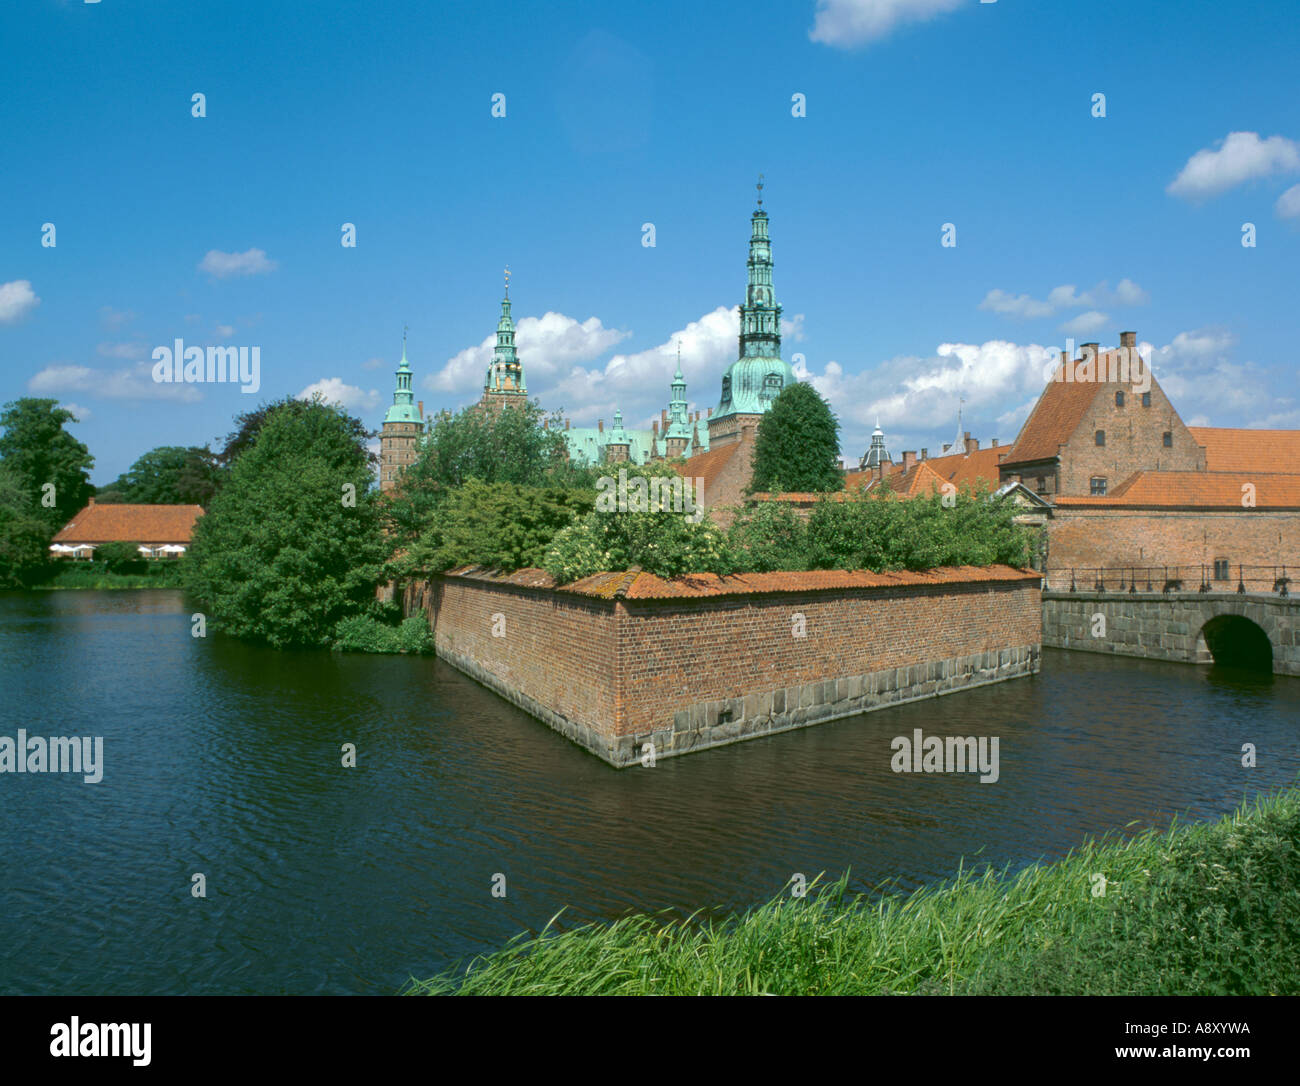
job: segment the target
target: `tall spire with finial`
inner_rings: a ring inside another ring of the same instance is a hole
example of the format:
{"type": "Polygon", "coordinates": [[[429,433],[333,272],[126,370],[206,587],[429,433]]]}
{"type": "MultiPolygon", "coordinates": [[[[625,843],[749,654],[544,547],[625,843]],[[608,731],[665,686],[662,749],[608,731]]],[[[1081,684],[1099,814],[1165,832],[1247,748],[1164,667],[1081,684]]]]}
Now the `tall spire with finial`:
{"type": "Polygon", "coordinates": [[[501,315],[498,323],[496,347],[487,371],[484,388],[486,392],[527,394],[523,368],[515,348],[515,327],[511,314],[511,302],[508,294],[510,273],[508,264],[505,269],[505,292],[501,305],[501,315]]]}
{"type": "Polygon", "coordinates": [[[768,216],[762,205],[763,174],[757,183],[758,205],[752,216],[747,275],[746,301],[741,307],[739,357],[780,357],[780,325],[781,307],[775,300],[772,279],[773,266],[768,228],[768,216]]]}

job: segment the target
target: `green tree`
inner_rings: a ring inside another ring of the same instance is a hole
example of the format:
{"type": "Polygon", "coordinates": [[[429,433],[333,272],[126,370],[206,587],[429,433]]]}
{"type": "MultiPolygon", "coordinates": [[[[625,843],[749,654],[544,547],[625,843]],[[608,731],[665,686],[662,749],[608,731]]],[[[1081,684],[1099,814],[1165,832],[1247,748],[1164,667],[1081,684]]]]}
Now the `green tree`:
{"type": "Polygon", "coordinates": [[[760,420],[755,440],[751,491],[824,492],[843,489],[843,474],[839,468],[839,425],[828,404],[810,384],[798,382],[783,389],[760,420]]]}
{"type": "Polygon", "coordinates": [[[796,571],[809,569],[807,524],[788,503],[776,501],[762,501],[749,506],[732,522],[727,534],[738,572],[796,571]]]}
{"type": "Polygon", "coordinates": [[[317,398],[302,409],[274,411],[264,421],[255,440],[234,461],[229,478],[196,526],[187,559],[186,586],[206,604],[215,627],[234,636],[264,641],[278,647],[331,645],[339,621],[355,615],[376,615],[375,588],[386,575],[385,560],[391,548],[381,529],[369,453],[357,440],[359,421],[317,398]]]}
{"type": "Polygon", "coordinates": [[[48,546],[51,536],[47,523],[34,515],[27,508],[27,497],[13,472],[0,461],[0,588],[24,587],[40,579],[49,567],[48,546]]]}
{"type": "Polygon", "coordinates": [[[592,490],[554,487],[523,487],[507,483],[485,483],[474,479],[451,491],[432,516],[428,526],[400,563],[404,573],[441,572],[457,566],[472,564],[509,571],[541,565],[556,533],[593,509],[595,496],[592,490]]]}
{"type": "MultiPolygon", "coordinates": [[[[305,400],[294,397],[285,397],[279,400],[264,402],[256,408],[235,416],[235,429],[228,434],[222,448],[214,457],[217,467],[228,471],[239,457],[253,446],[269,419],[282,412],[298,417],[313,413],[313,406],[325,402],[317,393],[311,400],[305,400]]],[[[375,431],[368,430],[360,419],[340,412],[341,417],[346,419],[346,432],[359,454],[371,468],[377,466],[378,458],[369,451],[369,443],[376,435],[375,431]]]]}
{"type": "Polygon", "coordinates": [[[646,572],[665,577],[704,572],[724,574],[733,572],[734,566],[725,534],[708,520],[695,521],[690,515],[673,512],[592,512],[556,535],[542,565],[561,584],[600,572],[628,570],[637,565],[646,572]]]}
{"type": "Polygon", "coordinates": [[[475,480],[486,483],[508,483],[521,486],[591,487],[598,472],[570,463],[558,414],[550,417],[552,425],[536,400],[495,410],[485,410],[475,403],[456,413],[445,411],[436,416],[418,451],[417,458],[402,474],[399,491],[387,501],[385,509],[390,529],[401,539],[412,540],[428,527],[430,518],[450,490],[475,480]]]}
{"type": "Polygon", "coordinates": [[[215,492],[220,472],[215,456],[208,447],[161,446],[146,452],[113,483],[101,489],[97,497],[98,501],[154,504],[207,504],[215,492]]]}
{"type": "Polygon", "coordinates": [[[139,544],[135,542],[121,541],[112,541],[101,544],[95,548],[95,560],[104,562],[108,571],[116,573],[143,572],[147,567],[147,561],[138,550],[139,544]]]}
{"type": "Polygon", "coordinates": [[[76,421],[75,416],[52,399],[23,398],[6,404],[0,415],[0,460],[10,474],[10,487],[18,492],[21,511],[45,524],[51,537],[86,504],[93,491],[88,475],[94,462],[87,447],[64,429],[66,423],[76,421]]]}

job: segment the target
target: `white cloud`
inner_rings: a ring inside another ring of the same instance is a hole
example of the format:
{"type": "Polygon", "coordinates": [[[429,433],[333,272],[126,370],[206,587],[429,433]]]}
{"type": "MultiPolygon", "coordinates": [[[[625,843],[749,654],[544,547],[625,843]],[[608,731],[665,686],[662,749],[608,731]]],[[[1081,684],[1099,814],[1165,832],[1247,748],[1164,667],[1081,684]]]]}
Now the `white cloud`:
{"type": "Polygon", "coordinates": [[[385,360],[378,357],[372,357],[361,364],[361,368],[367,370],[373,370],[379,368],[384,365],[385,360]]]}
{"type": "Polygon", "coordinates": [[[380,393],[374,389],[367,391],[355,386],[347,384],[339,377],[331,377],[319,380],[303,389],[298,395],[297,399],[310,400],[318,391],[327,402],[338,404],[349,410],[364,411],[372,411],[379,406],[381,399],[380,393]]]}
{"type": "Polygon", "coordinates": [[[1284,218],[1295,218],[1300,217],[1300,185],[1295,185],[1283,192],[1276,202],[1275,209],[1278,216],[1284,218]]]}
{"type": "Polygon", "coordinates": [[[117,343],[105,342],[97,344],[96,350],[99,355],[110,358],[136,360],[150,353],[150,348],[142,341],[135,342],[121,342],[117,343]]]}
{"type": "Polygon", "coordinates": [[[1300,144],[1278,135],[1262,140],[1256,132],[1237,131],[1231,133],[1213,149],[1205,148],[1192,155],[1166,191],[1172,195],[1194,200],[1216,195],[1246,181],[1266,177],[1276,173],[1300,170],[1300,144]]]}
{"type": "Polygon", "coordinates": [[[0,284],[0,323],[13,323],[25,316],[39,304],[40,300],[32,289],[30,280],[16,280],[0,284]]]}
{"type": "Polygon", "coordinates": [[[91,416],[92,412],[87,408],[78,404],[70,402],[62,402],[57,406],[73,413],[77,422],[83,422],[91,416]]]}
{"type": "Polygon", "coordinates": [[[269,273],[277,267],[277,262],[268,259],[265,251],[257,248],[252,248],[242,253],[228,253],[213,249],[208,252],[198,266],[199,270],[215,278],[225,278],[269,273]]]}
{"type": "Polygon", "coordinates": [[[958,8],[966,0],[818,0],[814,25],[808,34],[812,41],[843,48],[850,48],[883,38],[901,24],[924,21],[958,8]]]}
{"type": "MultiPolygon", "coordinates": [[[[581,322],[562,314],[549,311],[541,317],[523,317],[516,322],[516,348],[522,361],[530,393],[539,392],[557,379],[562,372],[575,363],[594,359],[632,333],[608,328],[595,316],[581,322]]],[[[422,384],[429,389],[445,392],[470,392],[481,390],[485,372],[495,350],[496,338],[494,333],[487,336],[478,344],[460,351],[437,373],[426,378],[422,384]]]]}
{"type": "Polygon", "coordinates": [[[1050,291],[1045,300],[1038,300],[1027,294],[1013,295],[999,289],[990,290],[978,308],[1021,319],[1031,319],[1047,317],[1065,309],[1107,306],[1129,306],[1147,304],[1150,299],[1149,294],[1133,281],[1125,277],[1112,292],[1105,280],[1090,289],[1079,293],[1073,284],[1057,286],[1050,291]]]}
{"type": "Polygon", "coordinates": [[[130,310],[116,310],[107,305],[100,308],[99,314],[102,325],[108,330],[117,330],[134,319],[136,315],[130,310]]]}
{"type": "Polygon", "coordinates": [[[215,326],[215,334],[221,338],[228,338],[234,335],[235,329],[233,325],[225,324],[219,324],[215,326]]]}
{"type": "Polygon", "coordinates": [[[113,371],[96,370],[89,367],[69,364],[51,364],[38,372],[26,383],[29,392],[59,395],[71,392],[82,392],[98,398],[130,400],[167,400],[194,403],[202,398],[200,387],[194,384],[155,382],[152,377],[152,365],[148,362],[141,362],[134,366],[113,371]]]}
{"type": "Polygon", "coordinates": [[[1230,419],[1245,419],[1244,425],[1257,428],[1286,427],[1285,419],[1293,418],[1297,410],[1295,399],[1281,390],[1275,374],[1252,362],[1239,362],[1233,356],[1237,341],[1235,335],[1223,328],[1210,327],[1178,333],[1169,344],[1157,348],[1148,343],[1140,344],[1141,354],[1150,359],[1156,378],[1184,418],[1201,420],[1204,425],[1231,425],[1230,419]]]}
{"type": "Polygon", "coordinates": [[[1095,310],[1091,310],[1080,314],[1060,325],[1061,330],[1071,335],[1087,335],[1098,331],[1107,326],[1110,318],[1104,313],[1095,310]]]}

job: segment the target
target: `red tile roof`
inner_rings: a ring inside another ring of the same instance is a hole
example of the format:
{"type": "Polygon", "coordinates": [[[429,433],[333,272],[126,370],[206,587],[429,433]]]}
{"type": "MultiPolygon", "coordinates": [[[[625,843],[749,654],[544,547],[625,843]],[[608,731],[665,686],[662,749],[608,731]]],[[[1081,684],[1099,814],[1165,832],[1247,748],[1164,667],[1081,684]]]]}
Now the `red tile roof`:
{"type": "Polygon", "coordinates": [[[739,441],[733,441],[718,448],[694,455],[682,461],[674,461],[671,465],[680,476],[690,479],[703,479],[704,504],[713,504],[709,493],[714,483],[743,443],[739,441]]]}
{"type": "MultiPolygon", "coordinates": [[[[1103,386],[1103,382],[1065,380],[1067,366],[1057,366],[1053,379],[1046,386],[1003,464],[1019,464],[1050,459],[1058,455],[1060,446],[1067,442],[1085,416],[1089,407],[1103,386]]],[[[1108,351],[1098,355],[1098,368],[1104,368],[1108,351]]],[[[1080,360],[1069,364],[1068,376],[1072,377],[1080,360]]]]}
{"type": "Polygon", "coordinates": [[[1188,427],[1195,441],[1207,450],[1207,470],[1211,472],[1248,471],[1275,473],[1300,472],[1300,430],[1266,430],[1207,427],[1188,427]]]}
{"type": "Polygon", "coordinates": [[[1273,474],[1261,472],[1138,471],[1105,496],[1070,497],[1061,495],[1054,499],[1057,506],[1159,507],[1243,509],[1244,485],[1254,485],[1254,508],[1300,508],[1300,474],[1273,474]]]}
{"type": "Polygon", "coordinates": [[[991,490],[995,490],[1000,486],[999,458],[1009,452],[1006,447],[991,446],[966,454],[962,453],[930,458],[924,461],[945,480],[953,483],[959,488],[968,484],[974,491],[982,482],[991,490]]]}
{"type": "Polygon", "coordinates": [[[93,503],[83,509],[54,536],[53,542],[68,544],[88,543],[93,544],[117,541],[147,544],[185,544],[190,542],[194,524],[204,511],[199,505],[174,505],[93,503]]]}
{"type": "MultiPolygon", "coordinates": [[[[598,598],[658,599],[707,597],[862,588],[886,588],[904,586],[1030,581],[1040,579],[1041,573],[1001,565],[985,567],[961,566],[921,571],[873,572],[829,570],[738,574],[729,576],[706,573],[685,575],[670,579],[639,571],[598,573],[555,590],[598,598]]],[[[543,570],[527,569],[505,574],[470,566],[448,572],[447,576],[537,588],[555,588],[554,580],[543,570]]]]}

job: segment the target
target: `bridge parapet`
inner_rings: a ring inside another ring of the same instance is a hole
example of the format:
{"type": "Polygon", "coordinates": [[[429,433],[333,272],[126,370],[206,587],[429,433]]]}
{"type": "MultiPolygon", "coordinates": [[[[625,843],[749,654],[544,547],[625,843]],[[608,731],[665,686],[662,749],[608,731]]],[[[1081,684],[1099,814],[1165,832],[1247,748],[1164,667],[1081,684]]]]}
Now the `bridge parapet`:
{"type": "Polygon", "coordinates": [[[1043,644],[1047,646],[1194,663],[1247,661],[1280,674],[1300,676],[1300,597],[1273,592],[1175,590],[1131,591],[1128,584],[1123,591],[1080,587],[1076,578],[1074,591],[1049,588],[1043,591],[1043,644]]]}
{"type": "Polygon", "coordinates": [[[1296,569],[1300,567],[1298,561],[1287,564],[1267,565],[1234,565],[1226,562],[1191,566],[1181,565],[1165,565],[1049,568],[1044,575],[1045,588],[1072,593],[1089,591],[1132,594],[1153,593],[1165,595],[1177,593],[1212,594],[1218,592],[1230,592],[1240,595],[1274,595],[1284,598],[1290,597],[1296,569]]]}

